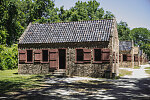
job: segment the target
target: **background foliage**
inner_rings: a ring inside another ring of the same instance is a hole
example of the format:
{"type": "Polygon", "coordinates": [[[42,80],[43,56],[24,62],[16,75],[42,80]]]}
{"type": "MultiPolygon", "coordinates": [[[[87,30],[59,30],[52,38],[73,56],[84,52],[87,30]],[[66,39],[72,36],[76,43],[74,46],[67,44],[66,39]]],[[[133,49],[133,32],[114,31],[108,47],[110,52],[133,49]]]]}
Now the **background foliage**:
{"type": "MultiPolygon", "coordinates": [[[[89,20],[110,19],[114,17],[114,15],[109,11],[104,11],[104,9],[100,7],[100,3],[95,0],[93,0],[86,2],[79,1],[74,4],[76,5],[66,11],[63,6],[59,8],[55,7],[54,1],[52,0],[0,0],[0,68],[3,69],[7,69],[16,68],[17,61],[17,57],[14,57],[14,55],[17,55],[17,46],[12,44],[16,44],[18,42],[18,38],[20,37],[24,30],[30,22],[46,23],[59,22],[65,22],[74,21],[89,20]],[[5,63],[8,62],[10,63],[5,63]]],[[[119,39],[122,40],[129,40],[133,39],[134,40],[136,45],[140,45],[141,49],[143,49],[150,57],[150,52],[149,47],[150,49],[149,39],[150,31],[145,28],[137,28],[130,30],[127,23],[122,21],[118,23],[118,27],[119,39]]]]}
{"type": "Polygon", "coordinates": [[[17,66],[18,64],[18,49],[17,51],[18,48],[16,44],[12,45],[11,47],[7,47],[3,45],[0,45],[0,70],[9,69],[13,69],[19,67],[17,66]]]}

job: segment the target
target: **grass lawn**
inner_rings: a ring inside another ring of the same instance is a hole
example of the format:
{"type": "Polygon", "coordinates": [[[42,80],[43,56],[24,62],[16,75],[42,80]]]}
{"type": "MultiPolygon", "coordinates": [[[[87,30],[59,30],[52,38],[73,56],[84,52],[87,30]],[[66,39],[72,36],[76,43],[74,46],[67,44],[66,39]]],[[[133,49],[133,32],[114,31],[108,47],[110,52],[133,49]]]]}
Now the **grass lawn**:
{"type": "Polygon", "coordinates": [[[145,69],[150,69],[150,67],[146,67],[145,69]]]}
{"type": "Polygon", "coordinates": [[[12,70],[8,70],[0,71],[0,94],[2,94],[10,92],[20,91],[25,90],[29,90],[34,88],[34,89],[38,88],[36,89],[40,88],[41,85],[45,83],[42,83],[42,80],[43,82],[45,76],[43,75],[20,75],[18,74],[18,70],[16,69],[12,70]]]}
{"type": "Polygon", "coordinates": [[[134,66],[134,69],[140,69],[140,66],[134,66]]]}
{"type": "Polygon", "coordinates": [[[146,70],[144,71],[148,74],[150,74],[150,70],[146,70]]]}
{"type": "Polygon", "coordinates": [[[132,75],[132,71],[130,71],[123,69],[119,69],[119,76],[132,75]]]}
{"type": "Polygon", "coordinates": [[[148,74],[150,74],[150,67],[146,67],[145,70],[146,68],[145,72],[148,74]]]}

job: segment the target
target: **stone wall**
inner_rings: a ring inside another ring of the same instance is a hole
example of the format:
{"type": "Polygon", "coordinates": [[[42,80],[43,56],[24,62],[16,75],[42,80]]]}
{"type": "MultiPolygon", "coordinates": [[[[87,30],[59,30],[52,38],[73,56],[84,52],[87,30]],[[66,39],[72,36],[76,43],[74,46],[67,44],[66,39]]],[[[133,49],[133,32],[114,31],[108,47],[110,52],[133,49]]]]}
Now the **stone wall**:
{"type": "Polygon", "coordinates": [[[93,64],[93,50],[91,47],[91,62],[83,63],[84,64],[75,63],[75,49],[71,48],[73,49],[68,49],[68,54],[69,54],[71,55],[66,57],[68,57],[67,60],[68,60],[67,63],[68,61],[67,68],[67,75],[72,76],[82,76],[97,77],[103,77],[105,76],[105,72],[111,72],[111,66],[109,62],[105,63],[95,64],[93,64]]]}
{"type": "MultiPolygon", "coordinates": [[[[82,76],[97,77],[101,77],[106,76],[105,72],[109,72],[109,73],[111,77],[112,62],[109,62],[97,64],[93,64],[93,48],[110,48],[111,50],[111,44],[108,42],[85,42],[81,43],[62,43],[44,44],[26,44],[22,45],[20,44],[18,45],[19,49],[38,49],[57,49],[66,48],[66,74],[72,76],[82,76]],[[77,48],[84,48],[91,49],[91,62],[87,63],[79,64],[75,63],[75,49],[77,48]]],[[[21,74],[34,74],[49,73],[50,67],[49,68],[49,63],[45,64],[39,63],[34,63],[32,64],[19,64],[18,72],[21,74]]]]}
{"type": "Polygon", "coordinates": [[[49,64],[48,64],[34,63],[32,64],[19,64],[18,67],[19,65],[18,69],[18,73],[21,74],[45,74],[49,73],[49,64]]]}

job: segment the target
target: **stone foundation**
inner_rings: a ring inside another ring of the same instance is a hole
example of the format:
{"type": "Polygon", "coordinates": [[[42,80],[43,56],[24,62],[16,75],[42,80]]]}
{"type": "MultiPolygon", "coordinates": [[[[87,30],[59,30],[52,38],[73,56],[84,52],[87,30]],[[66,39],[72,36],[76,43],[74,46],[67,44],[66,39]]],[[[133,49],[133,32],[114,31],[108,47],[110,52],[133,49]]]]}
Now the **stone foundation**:
{"type": "Polygon", "coordinates": [[[109,64],[81,64],[83,65],[79,64],[77,64],[75,65],[70,68],[68,68],[68,73],[66,73],[70,76],[75,76],[88,77],[86,76],[91,77],[105,77],[105,72],[110,70],[106,70],[110,67],[109,64]]]}
{"type": "Polygon", "coordinates": [[[21,74],[45,74],[49,73],[49,64],[19,64],[18,73],[21,74]]]}

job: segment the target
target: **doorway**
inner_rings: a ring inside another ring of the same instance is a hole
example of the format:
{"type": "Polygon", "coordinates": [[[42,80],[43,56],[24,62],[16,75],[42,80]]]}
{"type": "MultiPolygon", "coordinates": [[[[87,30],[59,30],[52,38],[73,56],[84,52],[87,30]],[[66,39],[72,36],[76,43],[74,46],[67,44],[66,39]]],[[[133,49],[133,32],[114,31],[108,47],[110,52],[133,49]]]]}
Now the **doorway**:
{"type": "Polygon", "coordinates": [[[66,69],[66,49],[59,49],[59,69],[66,69]]]}

